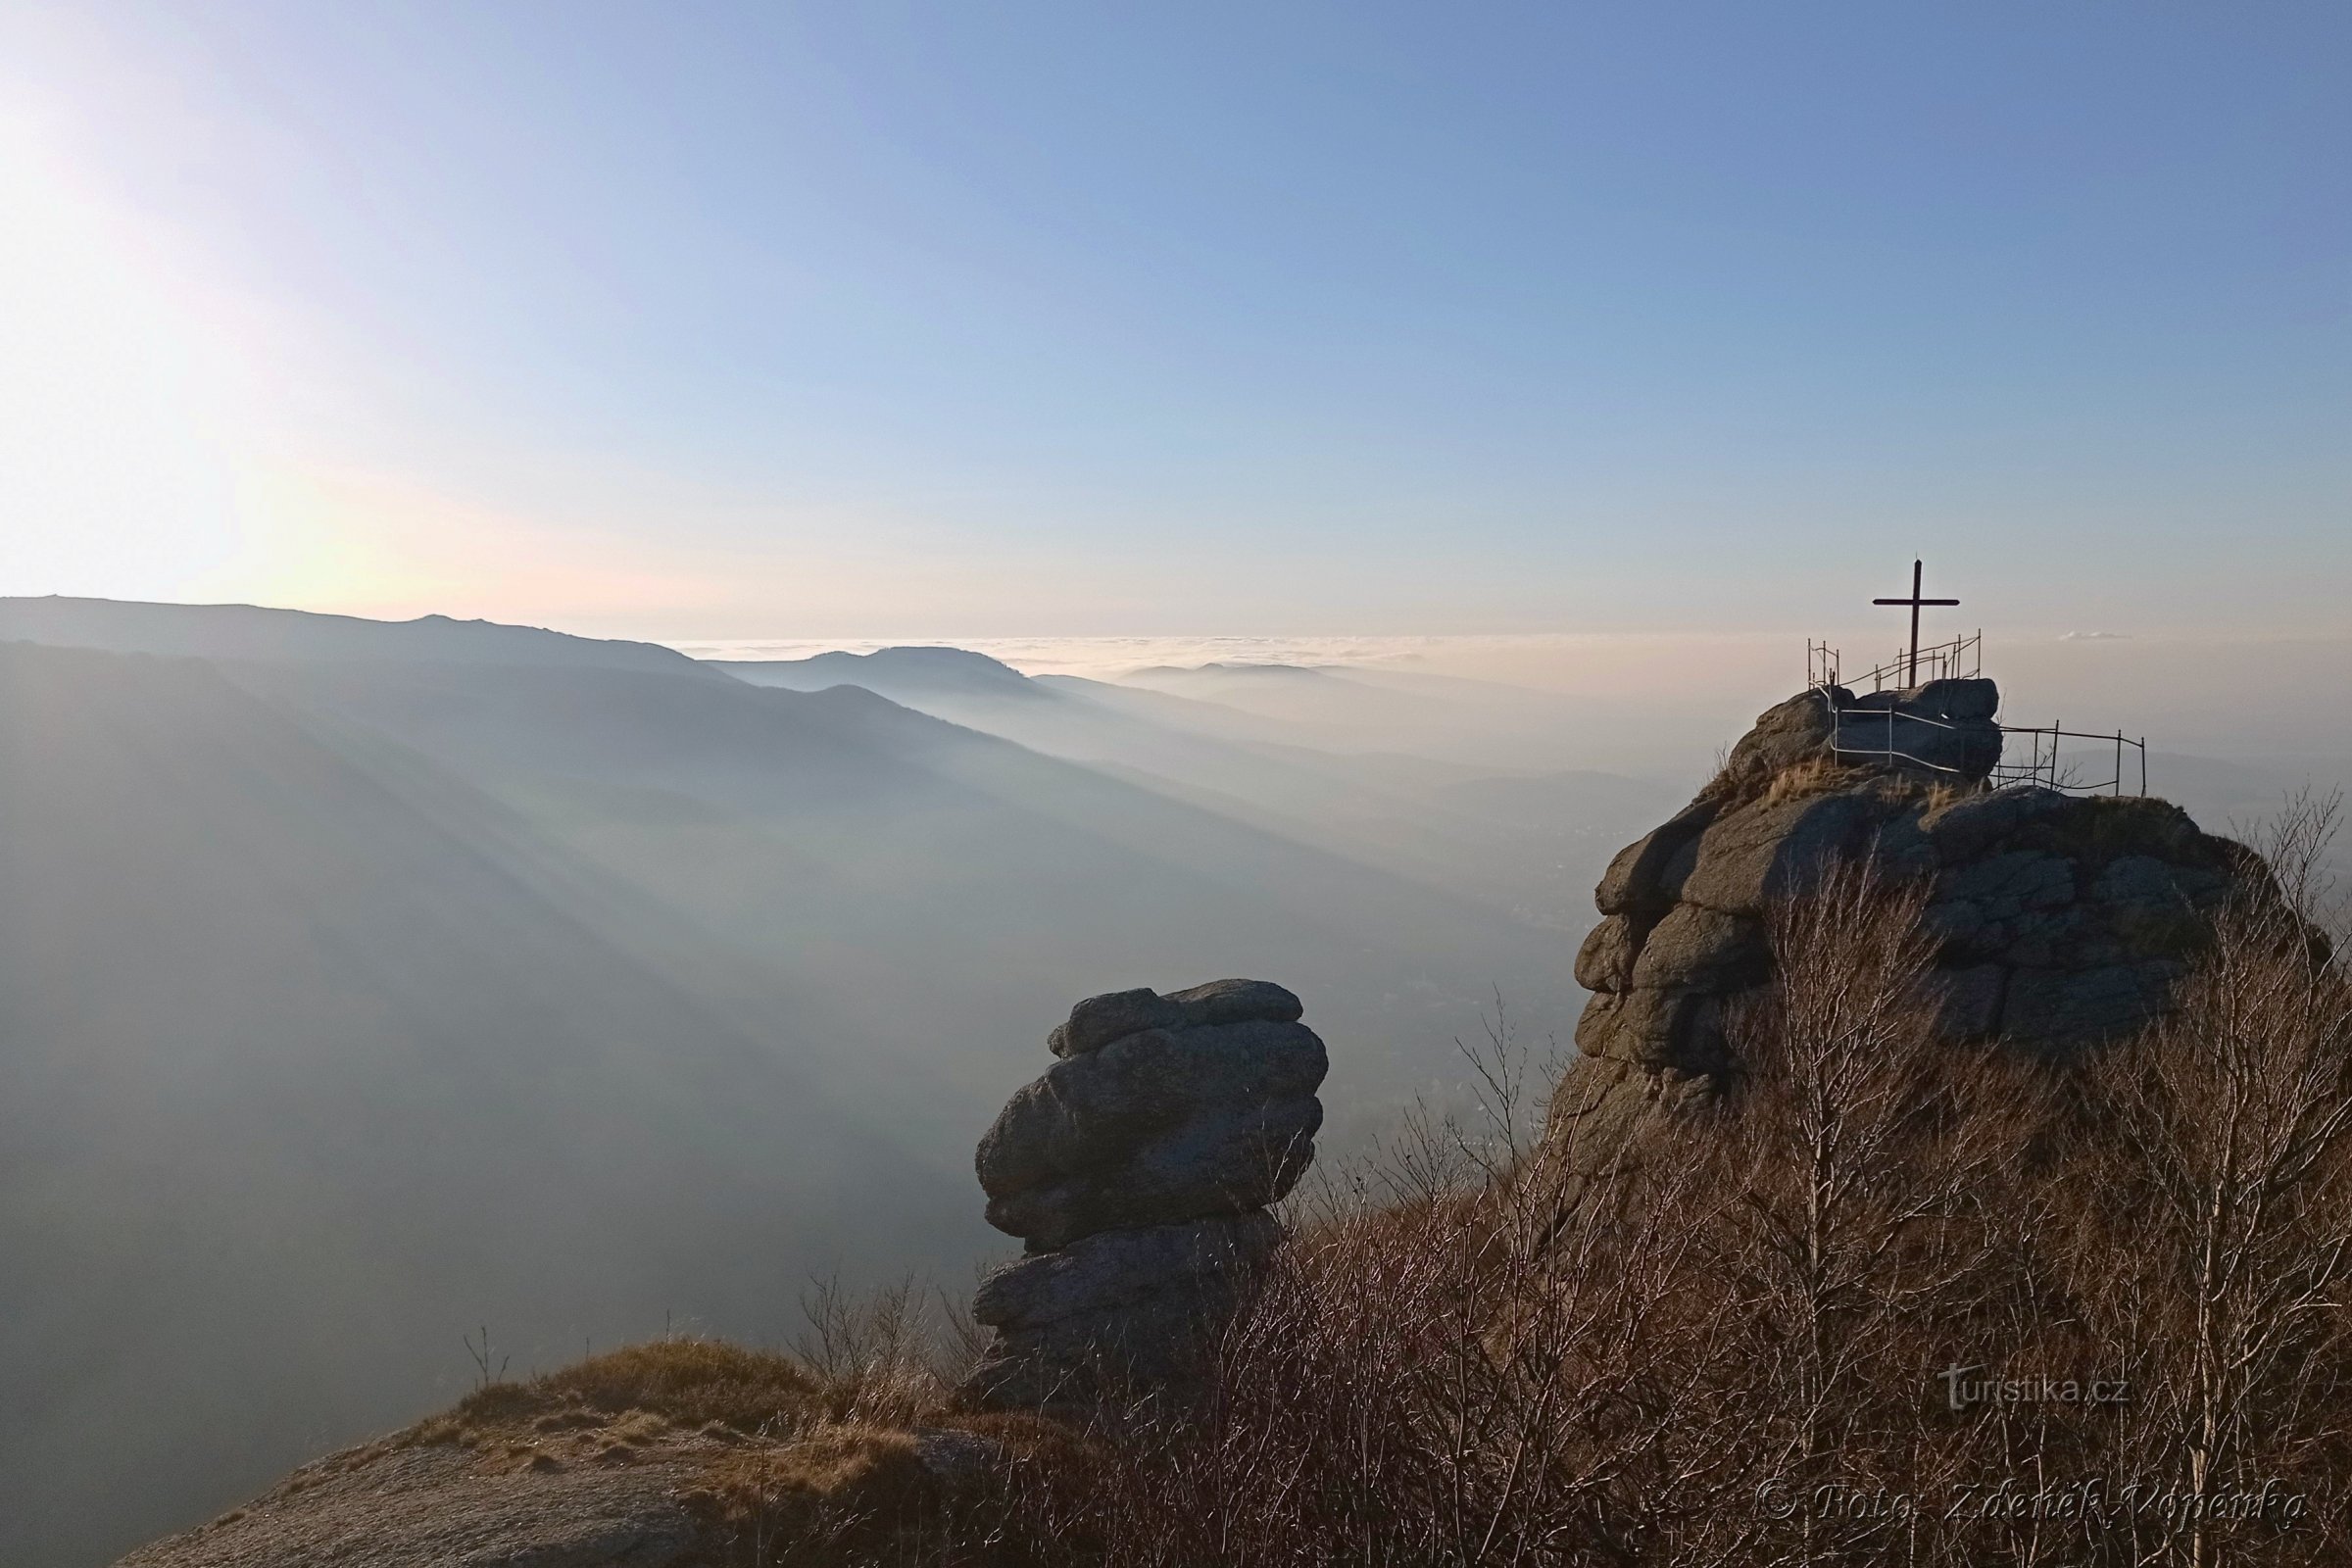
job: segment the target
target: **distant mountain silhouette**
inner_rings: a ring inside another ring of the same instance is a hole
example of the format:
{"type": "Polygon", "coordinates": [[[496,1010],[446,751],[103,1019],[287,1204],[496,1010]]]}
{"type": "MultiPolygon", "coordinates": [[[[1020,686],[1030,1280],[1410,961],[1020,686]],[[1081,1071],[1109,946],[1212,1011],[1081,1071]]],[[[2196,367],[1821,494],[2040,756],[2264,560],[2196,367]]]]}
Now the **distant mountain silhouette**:
{"type": "Polygon", "coordinates": [[[1321,667],[1278,662],[1210,662],[1198,665],[1149,665],[1132,672],[1125,678],[1137,684],[1151,685],[1166,682],[1198,684],[1206,680],[1253,680],[1337,679],[1331,670],[1321,667]]]}
{"type": "Polygon", "coordinates": [[[54,597],[0,599],[0,642],[18,641],[117,652],[236,660],[363,660],[379,662],[444,662],[621,668],[684,674],[700,666],[672,650],[645,643],[589,639],[542,629],[430,615],[403,623],[242,605],[199,606],[54,597]]]}
{"type": "MultiPolygon", "coordinates": [[[[732,662],[715,665],[751,683],[811,690],[843,679],[942,718],[1096,767],[1224,815],[1540,923],[1581,927],[1589,921],[1588,891],[1617,840],[1669,804],[1673,792],[1655,783],[1590,770],[1511,771],[1394,754],[1334,755],[1298,739],[1323,733],[1311,716],[1295,724],[1198,696],[1060,675],[1030,678],[986,656],[951,649],[905,649],[788,662],[732,662]]],[[[1323,682],[1359,724],[1372,705],[1428,715],[1442,705],[1436,696],[1394,695],[1376,681],[1289,666],[1248,665],[1235,670],[1292,672],[1323,682]]]]}
{"type": "Polygon", "coordinates": [[[735,662],[713,661],[711,665],[761,684],[812,692],[843,684],[856,685],[896,699],[901,691],[912,695],[999,695],[1014,700],[1043,700],[1048,692],[1017,670],[988,656],[953,647],[889,647],[863,655],[836,651],[798,661],[735,662]]]}

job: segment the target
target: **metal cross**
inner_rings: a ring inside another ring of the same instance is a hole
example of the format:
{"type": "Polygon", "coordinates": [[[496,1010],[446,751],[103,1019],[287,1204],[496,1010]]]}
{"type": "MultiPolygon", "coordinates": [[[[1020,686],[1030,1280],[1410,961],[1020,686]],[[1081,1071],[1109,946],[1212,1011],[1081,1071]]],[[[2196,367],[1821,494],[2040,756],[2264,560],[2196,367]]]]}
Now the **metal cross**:
{"type": "Polygon", "coordinates": [[[1960,602],[1955,599],[1927,599],[1921,597],[1922,563],[1915,559],[1911,596],[1907,598],[1877,598],[1872,603],[1879,606],[1908,606],[1910,610],[1910,633],[1908,662],[1906,668],[1906,687],[1916,687],[1919,647],[1919,611],[1922,606],[1956,607],[1960,602]]]}

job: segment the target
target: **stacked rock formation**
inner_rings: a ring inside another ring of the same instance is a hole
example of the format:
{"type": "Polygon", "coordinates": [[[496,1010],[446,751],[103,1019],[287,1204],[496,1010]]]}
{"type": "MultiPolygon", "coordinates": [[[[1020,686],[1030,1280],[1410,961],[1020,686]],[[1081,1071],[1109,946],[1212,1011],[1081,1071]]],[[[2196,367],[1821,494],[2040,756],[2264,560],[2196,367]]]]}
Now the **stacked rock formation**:
{"type": "Polygon", "coordinates": [[[1722,776],[1679,814],[1616,856],[1595,892],[1602,918],[1578,953],[1576,977],[1592,994],[1576,1033],[1585,1088],[1648,1074],[1642,1093],[1720,1075],[1732,1063],[1724,1026],[1728,1007],[1770,978],[1764,909],[1835,860],[1872,858],[1893,879],[1931,878],[1926,923],[1943,997],[1938,1029],[1953,1040],[1998,1036],[2032,1053],[2061,1057],[2133,1029],[2161,1010],[2215,907],[2238,879],[2263,872],[2241,846],[2202,833],[2180,808],[2151,798],[2077,797],[2039,786],[1983,787],[2000,754],[1991,681],[1945,681],[1847,707],[1811,691],[1769,710],[1733,752],[1722,776]],[[1957,771],[1934,772],[1856,752],[1904,752],[1957,771]]]}
{"type": "Polygon", "coordinates": [[[1084,1000],[1048,1040],[1059,1062],[1014,1095],[978,1146],[976,1164],[991,1225],[1025,1240],[1028,1255],[994,1271],[976,1293],[972,1312],[996,1337],[966,1391],[973,1403],[999,1407],[1079,1403],[1128,1390],[1183,1388],[1199,1371],[1201,1351],[1280,1240],[1280,1227],[1265,1208],[1288,1193],[1310,1163],[1322,1109],[1314,1095],[1328,1067],[1323,1042],[1301,1023],[1298,998],[1264,981],[1226,980],[1164,996],[1141,989],[1084,1000]]]}

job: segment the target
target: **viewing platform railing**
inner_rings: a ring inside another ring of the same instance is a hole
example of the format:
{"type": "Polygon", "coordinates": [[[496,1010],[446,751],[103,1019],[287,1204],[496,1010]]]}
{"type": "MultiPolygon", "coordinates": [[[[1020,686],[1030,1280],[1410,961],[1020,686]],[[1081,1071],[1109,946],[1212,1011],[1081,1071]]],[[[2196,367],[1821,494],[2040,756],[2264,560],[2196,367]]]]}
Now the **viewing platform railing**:
{"type": "MultiPolygon", "coordinates": [[[[1995,724],[2003,739],[2003,757],[1984,781],[1989,789],[2028,782],[2076,794],[2147,794],[2145,738],[2131,738],[2118,731],[2111,734],[2065,730],[2061,725],[2018,726],[1995,724]],[[2014,741],[2021,737],[2029,743],[2024,760],[2009,760],[2014,741]],[[2089,747],[2079,746],[2071,757],[2061,755],[2065,739],[2095,743],[2089,747]],[[2083,776],[2085,763],[2109,772],[2105,778],[2083,776]]],[[[1872,710],[1841,709],[1834,750],[1838,757],[1902,763],[1959,779],[1961,770],[1895,747],[1894,734],[1897,724],[1919,724],[1953,732],[1964,726],[1923,715],[1896,712],[1893,709],[1872,710]],[[1884,714],[1886,742],[1878,747],[1854,742],[1867,739],[1871,717],[1884,714]]]]}
{"type": "Polygon", "coordinates": [[[1840,675],[1840,652],[1825,643],[1808,642],[1808,684],[1823,688],[1842,686],[1858,692],[1866,681],[1871,692],[1909,689],[1930,680],[1981,677],[1982,630],[1917,652],[1916,658],[1907,651],[1898,652],[1894,659],[1846,680],[1840,675]]]}
{"type": "MultiPolygon", "coordinates": [[[[1912,723],[1954,732],[1963,725],[1888,708],[1863,710],[1838,707],[1837,694],[1869,680],[1872,691],[1906,690],[1934,679],[1977,677],[1981,672],[1982,631],[1918,653],[1915,662],[1907,653],[1859,676],[1851,686],[1839,678],[1840,653],[1827,644],[1808,642],[1808,684],[1838,716],[1833,748],[1837,757],[1899,763],[1957,778],[1966,776],[1957,768],[1915,755],[1895,745],[1897,725],[1912,723]],[[1883,715],[1885,744],[1867,745],[1877,715],[1883,715]],[[1913,676],[1890,686],[1897,675],[1913,676]]],[[[1995,723],[2003,742],[2002,758],[1984,782],[1990,788],[2029,783],[2078,794],[2147,794],[2145,737],[2066,730],[2062,725],[2019,726],[1995,723]],[[2016,741],[2026,742],[2025,757],[2012,760],[2016,741]],[[2082,742],[2073,754],[2063,753],[2064,740],[2082,742]]]]}
{"type": "Polygon", "coordinates": [[[2054,723],[2050,726],[2000,726],[2004,737],[2004,761],[1996,767],[1989,781],[1993,788],[2016,783],[2035,783],[2075,793],[2147,794],[2145,738],[2129,738],[2119,730],[2113,734],[2068,731],[2054,723]],[[2029,760],[2020,763],[2007,761],[2011,737],[2027,737],[2031,747],[2029,760]],[[2097,744],[2078,748],[2074,758],[2063,764],[2060,758],[2061,741],[2069,738],[2097,744]],[[2086,758],[2091,768],[2112,768],[2108,779],[2085,778],[2080,773],[2086,758]],[[2128,776],[2136,770],[2136,787],[2127,788],[2128,776]]]}

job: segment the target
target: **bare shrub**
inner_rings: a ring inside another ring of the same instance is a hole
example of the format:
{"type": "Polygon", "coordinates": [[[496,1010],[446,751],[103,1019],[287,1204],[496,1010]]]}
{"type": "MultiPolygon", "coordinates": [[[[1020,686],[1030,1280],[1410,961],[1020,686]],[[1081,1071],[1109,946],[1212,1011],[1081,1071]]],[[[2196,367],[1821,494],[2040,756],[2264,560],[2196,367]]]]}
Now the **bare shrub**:
{"type": "MultiPolygon", "coordinates": [[[[1729,1025],[1740,1066],[1728,1089],[1645,1123],[1639,1159],[1595,1163],[1521,1148],[1508,1105],[1478,1127],[1415,1119],[1381,1160],[1325,1185],[1295,1215],[1295,1239],[1221,1346],[1214,1391],[1202,1407],[1105,1417],[1090,1482],[1055,1529],[1109,1564],[2258,1564],[2352,1560],[2338,1490],[2352,1470],[2346,1266],[2352,1263],[2352,1010],[2342,970],[2306,921],[2326,813],[2303,813],[2269,848],[2278,876],[2219,920],[2166,1021],[2073,1070],[1938,1041],[1918,891],[1840,871],[1770,917],[1776,985],[1729,1025]]],[[[1484,1075],[1492,1098],[1522,1093],[1508,1064],[1484,1075]]],[[[1578,1115],[1553,1115],[1553,1140],[1578,1138],[1578,1115]]]]}
{"type": "MultiPolygon", "coordinates": [[[[2074,1256],[2084,1315],[2109,1359],[2132,1367],[2144,1391],[2118,1438],[2133,1469],[2195,1496],[2234,1494],[2270,1480],[2341,1484],[2352,1472],[2352,987],[2312,919],[2325,896],[2317,874],[2334,825],[2335,802],[2300,801],[2274,825],[2264,848],[2273,877],[2250,881],[2218,920],[2203,957],[2178,988],[2175,1010],[2131,1049],[2109,1053],[2090,1075],[2097,1135],[2083,1142],[2093,1203],[2074,1256]]],[[[2133,1521],[2139,1560],[2199,1564],[2262,1559],[2235,1523],[2189,1514],[2133,1521]]],[[[2343,1499],[2327,1485],[2311,1485],[2314,1512],[2298,1522],[2303,1540],[2270,1544],[2352,1558],[2343,1499]]]]}
{"type": "Polygon", "coordinates": [[[2306,802],[2265,845],[2270,867],[2187,954],[2167,1019],[2070,1067],[1939,1041],[1921,890],[1839,869],[1768,916],[1776,981],[1727,1024],[1738,1067],[1713,1087],[1587,1062],[1556,1087],[1543,1144],[1531,1144],[1529,1063],[1500,1024],[1470,1052],[1484,1111],[1408,1117],[1384,1153],[1303,1188],[1287,1209],[1293,1237],[1223,1335],[1200,1401],[1106,1407],[1083,1425],[953,1413],[922,1298],[906,1286],[858,1302],[821,1286],[796,1356],[756,1358],[694,1343],[637,1348],[527,1385],[487,1388],[460,1407],[486,1418],[515,1401],[706,1413],[790,1437],[720,1465],[709,1493],[744,1563],[1229,1565],[1852,1565],[2194,1566],[2352,1562],[2343,1493],[2352,1457],[2352,985],[2311,921],[2332,810],[2306,802]],[[942,1426],[990,1437],[982,1472],[948,1487],[921,1454],[942,1426]]]}

